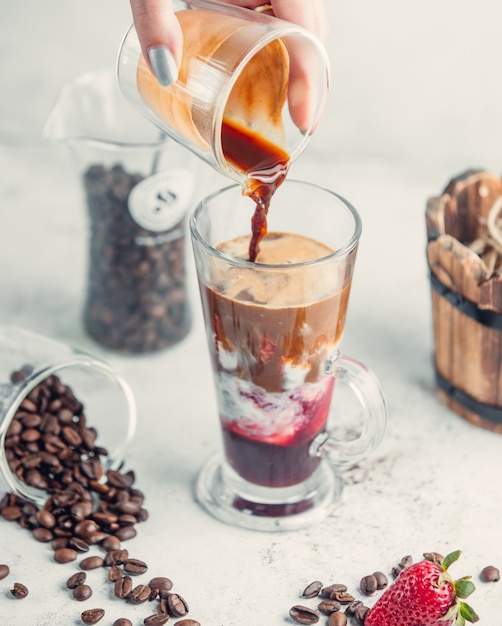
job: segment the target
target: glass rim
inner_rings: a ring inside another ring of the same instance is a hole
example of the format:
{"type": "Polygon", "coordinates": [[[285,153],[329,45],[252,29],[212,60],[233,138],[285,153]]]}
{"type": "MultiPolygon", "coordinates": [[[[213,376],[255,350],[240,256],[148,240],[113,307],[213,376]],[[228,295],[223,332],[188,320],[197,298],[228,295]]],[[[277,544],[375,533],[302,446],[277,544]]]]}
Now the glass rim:
{"type": "MultiPolygon", "coordinates": [[[[298,269],[330,262],[345,257],[357,247],[362,231],[362,221],[358,212],[352,204],[341,195],[321,185],[297,179],[287,179],[281,184],[286,186],[300,185],[309,187],[329,194],[339,201],[353,218],[354,222],[353,232],[349,240],[342,246],[327,255],[313,260],[290,263],[279,263],[269,264],[254,262],[245,259],[232,256],[219,250],[212,245],[203,237],[198,228],[198,219],[211,201],[217,197],[235,189],[243,190],[240,184],[233,184],[216,190],[199,201],[190,218],[190,230],[192,239],[196,242],[212,256],[238,267],[258,269],[266,271],[298,269]]],[[[273,212],[273,197],[270,208],[273,212]]]]}

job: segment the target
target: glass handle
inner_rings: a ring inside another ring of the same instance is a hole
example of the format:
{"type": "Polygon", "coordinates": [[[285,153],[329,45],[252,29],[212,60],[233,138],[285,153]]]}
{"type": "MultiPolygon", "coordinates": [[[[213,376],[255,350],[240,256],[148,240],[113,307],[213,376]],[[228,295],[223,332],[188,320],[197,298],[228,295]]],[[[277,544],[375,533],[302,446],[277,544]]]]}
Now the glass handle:
{"type": "Polygon", "coordinates": [[[344,355],[339,355],[327,363],[326,372],[335,378],[335,390],[333,394],[331,410],[331,421],[336,408],[336,390],[339,383],[346,385],[358,402],[362,411],[362,425],[357,437],[342,439],[335,435],[333,427],[328,423],[327,429],[318,435],[312,444],[311,451],[312,455],[325,457],[334,465],[340,467],[346,467],[355,463],[375,450],[381,442],[386,430],[387,420],[387,409],[385,399],[379,384],[374,374],[359,362],[344,355]]]}

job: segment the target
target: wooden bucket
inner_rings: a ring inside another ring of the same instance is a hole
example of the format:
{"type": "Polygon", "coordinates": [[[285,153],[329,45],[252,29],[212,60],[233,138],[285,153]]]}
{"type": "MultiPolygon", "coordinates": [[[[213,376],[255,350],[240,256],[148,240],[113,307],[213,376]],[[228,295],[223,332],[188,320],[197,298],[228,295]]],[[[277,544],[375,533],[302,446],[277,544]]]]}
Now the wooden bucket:
{"type": "Polygon", "coordinates": [[[435,352],[434,359],[438,394],[452,410],[476,425],[502,433],[502,178],[488,172],[471,170],[451,180],[440,196],[430,198],[427,203],[426,218],[428,240],[427,258],[430,271],[435,352]]]}

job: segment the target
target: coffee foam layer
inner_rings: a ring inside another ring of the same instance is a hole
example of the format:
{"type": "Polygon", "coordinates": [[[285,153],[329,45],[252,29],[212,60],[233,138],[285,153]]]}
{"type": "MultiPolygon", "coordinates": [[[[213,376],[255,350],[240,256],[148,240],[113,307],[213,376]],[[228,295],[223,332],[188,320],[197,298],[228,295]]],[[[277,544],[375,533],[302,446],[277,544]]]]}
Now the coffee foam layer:
{"type": "MultiPolygon", "coordinates": [[[[214,284],[218,285],[217,291],[232,299],[253,304],[265,304],[272,307],[281,307],[305,305],[334,294],[343,288],[343,280],[331,263],[321,264],[299,267],[294,265],[324,258],[334,252],[326,245],[315,240],[297,234],[272,232],[267,234],[260,244],[260,250],[256,260],[256,266],[215,268],[214,284]],[[292,265],[288,268],[266,268],[265,265],[292,265]]],[[[249,236],[242,236],[220,244],[216,247],[226,255],[241,259],[248,259],[249,236]]]]}

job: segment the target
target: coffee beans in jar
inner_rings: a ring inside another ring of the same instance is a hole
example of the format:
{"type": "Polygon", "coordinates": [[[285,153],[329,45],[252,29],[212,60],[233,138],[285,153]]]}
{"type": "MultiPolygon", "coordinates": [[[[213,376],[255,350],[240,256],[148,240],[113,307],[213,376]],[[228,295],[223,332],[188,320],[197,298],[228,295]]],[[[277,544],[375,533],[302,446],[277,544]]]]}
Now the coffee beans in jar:
{"type": "Polygon", "coordinates": [[[88,286],[84,315],[84,325],[90,336],[107,348],[126,353],[145,353],[165,349],[177,343],[189,332],[191,321],[189,298],[187,294],[185,256],[185,215],[191,195],[191,178],[186,170],[170,170],[147,177],[128,171],[120,163],[110,167],[95,164],[86,169],[83,179],[87,200],[90,222],[88,286]]]}

